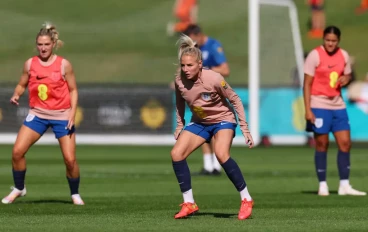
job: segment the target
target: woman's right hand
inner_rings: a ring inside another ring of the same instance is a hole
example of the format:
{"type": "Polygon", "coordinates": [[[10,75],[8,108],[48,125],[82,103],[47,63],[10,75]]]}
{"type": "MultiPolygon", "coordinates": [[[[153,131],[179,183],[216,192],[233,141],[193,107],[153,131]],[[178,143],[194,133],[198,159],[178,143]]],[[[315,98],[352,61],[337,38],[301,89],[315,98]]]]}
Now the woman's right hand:
{"type": "Polygon", "coordinates": [[[10,103],[18,106],[19,105],[19,101],[18,103],[19,99],[19,96],[15,95],[13,95],[10,100],[10,103]]]}
{"type": "Polygon", "coordinates": [[[312,113],[312,109],[311,111],[310,109],[306,111],[305,118],[306,120],[314,124],[315,120],[315,116],[313,112],[312,113]]]}

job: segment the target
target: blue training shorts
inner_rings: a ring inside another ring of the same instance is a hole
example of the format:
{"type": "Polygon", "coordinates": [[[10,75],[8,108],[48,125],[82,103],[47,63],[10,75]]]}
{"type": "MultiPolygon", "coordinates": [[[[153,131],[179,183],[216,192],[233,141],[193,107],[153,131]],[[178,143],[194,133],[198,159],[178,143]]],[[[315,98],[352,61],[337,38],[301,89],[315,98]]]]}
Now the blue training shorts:
{"type": "Polygon", "coordinates": [[[205,139],[207,143],[209,143],[214,135],[220,130],[225,129],[232,129],[234,132],[234,138],[235,136],[235,130],[238,124],[225,121],[221,121],[223,122],[212,124],[204,124],[196,123],[192,122],[187,125],[184,129],[205,139]]]}
{"type": "Polygon", "coordinates": [[[312,108],[312,112],[314,113],[316,119],[314,124],[308,121],[306,127],[306,131],[310,132],[314,132],[318,134],[329,134],[329,131],[333,133],[338,131],[349,130],[350,132],[350,127],[348,115],[346,109],[332,110],[328,109],[324,109],[312,108]]]}
{"type": "Polygon", "coordinates": [[[41,135],[43,135],[49,127],[51,127],[55,135],[56,139],[58,139],[66,135],[69,135],[74,133],[75,131],[75,127],[73,126],[71,130],[70,130],[66,128],[68,124],[68,120],[53,120],[43,119],[31,114],[28,114],[23,124],[41,135]]]}

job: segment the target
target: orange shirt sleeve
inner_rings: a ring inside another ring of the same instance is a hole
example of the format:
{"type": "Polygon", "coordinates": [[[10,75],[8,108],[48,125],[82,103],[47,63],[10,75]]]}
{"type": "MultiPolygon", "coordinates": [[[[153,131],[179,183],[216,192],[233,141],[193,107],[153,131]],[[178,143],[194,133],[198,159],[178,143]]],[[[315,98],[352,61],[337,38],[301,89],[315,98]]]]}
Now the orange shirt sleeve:
{"type": "Polygon", "coordinates": [[[175,84],[176,108],[176,124],[177,129],[180,129],[184,127],[185,121],[184,117],[185,111],[185,100],[182,96],[178,88],[178,86],[176,82],[175,84]]]}
{"type": "Polygon", "coordinates": [[[220,74],[218,78],[214,78],[215,80],[214,86],[216,90],[219,95],[225,98],[227,98],[234,108],[237,114],[238,118],[238,122],[241,130],[243,134],[248,133],[249,133],[248,122],[247,124],[245,112],[242,102],[240,98],[231,87],[224,79],[220,74]]]}

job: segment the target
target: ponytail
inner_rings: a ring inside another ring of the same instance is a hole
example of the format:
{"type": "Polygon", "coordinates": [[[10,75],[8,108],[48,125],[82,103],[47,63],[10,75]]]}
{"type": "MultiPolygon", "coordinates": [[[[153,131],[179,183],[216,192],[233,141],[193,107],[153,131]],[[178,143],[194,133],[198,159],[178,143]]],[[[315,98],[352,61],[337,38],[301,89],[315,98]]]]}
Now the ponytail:
{"type": "Polygon", "coordinates": [[[198,61],[202,60],[202,54],[196,43],[196,42],[193,41],[189,36],[182,34],[177,42],[178,45],[179,43],[178,51],[178,55],[179,63],[183,55],[191,55],[197,58],[195,59],[198,61]]]}

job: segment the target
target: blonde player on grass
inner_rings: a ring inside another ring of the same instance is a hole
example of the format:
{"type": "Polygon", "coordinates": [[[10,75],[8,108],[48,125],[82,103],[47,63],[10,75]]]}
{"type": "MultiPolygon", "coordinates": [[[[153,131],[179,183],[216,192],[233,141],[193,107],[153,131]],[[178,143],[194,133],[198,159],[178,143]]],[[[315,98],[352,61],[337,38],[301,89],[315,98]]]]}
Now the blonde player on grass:
{"type": "MultiPolygon", "coordinates": [[[[202,53],[203,66],[212,70],[220,74],[224,77],[228,77],[230,73],[230,69],[221,43],[217,40],[208,36],[202,32],[202,29],[197,25],[192,24],[188,26],[184,33],[188,36],[194,41],[195,41],[202,53]]],[[[210,143],[206,143],[201,146],[202,151],[203,155],[203,167],[201,171],[195,174],[200,175],[214,175],[216,176],[221,174],[221,166],[216,157],[213,147],[213,142],[211,141],[210,143]]]]}
{"type": "Polygon", "coordinates": [[[53,53],[54,48],[58,48],[63,44],[55,27],[49,23],[45,23],[36,36],[36,44],[38,55],[30,58],[24,63],[23,73],[10,101],[13,105],[19,105],[18,101],[28,86],[29,94],[29,103],[30,109],[29,113],[20,129],[12,151],[12,164],[13,178],[15,186],[8,196],[2,198],[2,203],[7,204],[13,203],[15,199],[26,195],[25,179],[26,169],[26,164],[25,155],[29,148],[51,127],[60,145],[66,167],[66,175],[69,185],[72,200],[75,205],[85,205],[78,192],[80,179],[79,168],[76,160],[75,147],[76,147],[74,122],[75,118],[78,99],[78,92],[75,77],[72,66],[69,61],[53,53]]]}
{"type": "Polygon", "coordinates": [[[349,182],[350,168],[350,155],[351,143],[349,119],[344,101],[341,95],[341,88],[349,83],[351,79],[351,67],[348,53],[339,47],[341,33],[338,27],[330,26],[323,31],[323,45],[312,50],[306,59],[304,67],[305,76],[303,89],[306,114],[307,126],[306,131],[314,133],[315,143],[315,166],[319,184],[318,196],[329,196],[329,189],[326,181],[327,161],[327,154],[329,143],[329,133],[332,132],[338,145],[337,161],[340,180],[338,195],[348,195],[363,196],[367,193],[353,189],[349,182]]]}
{"type": "Polygon", "coordinates": [[[238,96],[219,73],[209,70],[203,68],[202,54],[200,50],[192,39],[184,34],[179,40],[179,54],[178,56],[181,67],[180,73],[175,80],[177,125],[174,136],[177,141],[171,152],[172,164],[176,176],[184,199],[180,212],[175,215],[175,219],[184,218],[200,210],[194,200],[191,183],[191,177],[188,165],[186,159],[190,154],[202,145],[212,139],[214,146],[216,156],[228,177],[240,193],[241,199],[241,204],[238,216],[238,219],[242,220],[246,219],[251,215],[253,206],[253,201],[248,191],[247,186],[240,169],[236,162],[230,156],[230,150],[235,131],[237,125],[236,116],[237,114],[241,130],[250,148],[253,146],[253,140],[249,131],[242,102],[238,96]],[[192,112],[192,117],[191,122],[184,127],[185,102],[187,103],[192,112]]]}

